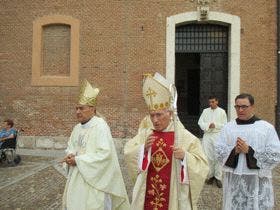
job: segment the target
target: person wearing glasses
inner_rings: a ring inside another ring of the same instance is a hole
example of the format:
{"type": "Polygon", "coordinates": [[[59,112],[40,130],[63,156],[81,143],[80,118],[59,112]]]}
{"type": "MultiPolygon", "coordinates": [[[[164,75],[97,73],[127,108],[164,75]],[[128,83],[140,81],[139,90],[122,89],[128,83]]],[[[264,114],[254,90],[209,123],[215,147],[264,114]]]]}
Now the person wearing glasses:
{"type": "Polygon", "coordinates": [[[280,161],[280,144],[279,139],[274,127],[269,123],[258,118],[254,113],[254,97],[251,95],[246,93],[242,93],[235,98],[235,107],[238,118],[230,122],[225,125],[222,130],[215,145],[218,160],[219,160],[223,167],[223,209],[252,209],[256,210],[273,209],[274,203],[274,199],[272,181],[272,170],[280,161]]]}
{"type": "Polygon", "coordinates": [[[210,185],[215,182],[218,188],[222,188],[222,170],[220,165],[217,160],[214,148],[214,144],[222,128],[227,121],[226,112],[221,108],[218,105],[219,102],[216,96],[210,96],[208,99],[209,108],[204,109],[199,119],[198,124],[203,131],[204,132],[203,136],[202,143],[203,148],[208,160],[209,166],[209,172],[206,183],[210,185]]]}

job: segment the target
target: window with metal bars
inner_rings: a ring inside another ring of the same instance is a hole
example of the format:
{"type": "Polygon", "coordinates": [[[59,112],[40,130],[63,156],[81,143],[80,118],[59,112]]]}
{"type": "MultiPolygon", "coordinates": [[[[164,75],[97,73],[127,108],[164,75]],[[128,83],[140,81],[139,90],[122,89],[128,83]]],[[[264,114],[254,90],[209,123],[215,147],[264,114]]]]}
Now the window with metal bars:
{"type": "Polygon", "coordinates": [[[228,52],[228,27],[226,26],[211,24],[188,24],[176,27],[175,49],[176,53],[183,52],[228,52]]]}

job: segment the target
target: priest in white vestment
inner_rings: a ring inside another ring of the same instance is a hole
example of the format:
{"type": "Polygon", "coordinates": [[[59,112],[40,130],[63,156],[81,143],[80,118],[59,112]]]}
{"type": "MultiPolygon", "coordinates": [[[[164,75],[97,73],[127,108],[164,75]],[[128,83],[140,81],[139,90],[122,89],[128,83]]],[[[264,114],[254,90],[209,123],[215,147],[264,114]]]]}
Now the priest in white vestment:
{"type": "Polygon", "coordinates": [[[78,104],[76,107],[76,112],[77,118],[80,123],[75,126],[71,134],[67,149],[67,154],[64,160],[68,172],[68,176],[63,197],[63,210],[129,210],[129,203],[115,148],[109,127],[105,121],[96,115],[96,98],[100,89],[92,87],[86,80],[82,85],[78,104]]]}
{"type": "Polygon", "coordinates": [[[223,181],[223,210],[230,210],[244,209],[248,210],[266,210],[273,209],[274,205],[274,196],[272,182],[272,170],[280,161],[280,143],[276,132],[273,126],[267,122],[258,118],[253,114],[254,106],[254,99],[252,95],[244,93],[239,95],[235,98],[235,107],[238,118],[228,123],[224,126],[218,139],[215,145],[215,149],[217,153],[218,158],[222,165],[224,174],[223,181]]]}
{"type": "Polygon", "coordinates": [[[170,85],[167,80],[157,73],[154,76],[148,75],[143,84],[143,95],[148,108],[151,121],[145,118],[146,122],[142,121],[138,134],[132,139],[128,141],[124,148],[125,160],[132,179],[135,183],[133,191],[131,209],[134,210],[148,210],[152,209],[163,210],[184,210],[197,209],[197,202],[209,169],[206,157],[202,149],[199,139],[186,130],[173,114],[171,110],[171,93],[169,90],[170,85]]]}
{"type": "Polygon", "coordinates": [[[209,165],[209,172],[206,183],[208,184],[212,184],[215,182],[220,189],[222,186],[222,169],[220,164],[217,159],[215,152],[214,145],[221,130],[224,125],[227,121],[227,117],[224,110],[218,106],[218,100],[216,96],[211,96],[208,98],[209,108],[204,109],[199,119],[198,124],[204,133],[202,141],[202,146],[207,157],[209,165]]]}

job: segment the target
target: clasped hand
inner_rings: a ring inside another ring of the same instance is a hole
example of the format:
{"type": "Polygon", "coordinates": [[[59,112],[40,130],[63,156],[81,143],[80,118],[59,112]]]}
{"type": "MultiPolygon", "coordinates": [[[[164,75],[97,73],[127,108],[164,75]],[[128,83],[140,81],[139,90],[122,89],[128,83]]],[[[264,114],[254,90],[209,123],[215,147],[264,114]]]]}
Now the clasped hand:
{"type": "Polygon", "coordinates": [[[75,156],[74,154],[70,154],[66,156],[65,156],[62,162],[64,162],[70,166],[75,166],[76,165],[75,156]]]}
{"type": "Polygon", "coordinates": [[[236,154],[243,153],[247,154],[249,150],[249,147],[244,140],[239,137],[238,137],[236,142],[235,151],[236,154]]]}
{"type": "Polygon", "coordinates": [[[215,124],[213,123],[212,122],[209,126],[209,128],[215,128],[215,124]]]}

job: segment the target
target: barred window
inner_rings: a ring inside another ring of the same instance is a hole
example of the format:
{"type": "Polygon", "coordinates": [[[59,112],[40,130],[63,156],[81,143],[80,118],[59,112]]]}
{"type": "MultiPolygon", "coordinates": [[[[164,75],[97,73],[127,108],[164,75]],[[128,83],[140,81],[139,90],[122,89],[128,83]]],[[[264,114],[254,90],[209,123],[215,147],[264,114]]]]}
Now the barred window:
{"type": "Polygon", "coordinates": [[[186,25],[176,27],[176,31],[175,50],[177,52],[193,52],[191,53],[198,52],[228,52],[228,30],[226,26],[217,25],[211,24],[188,24],[186,25]]]}

